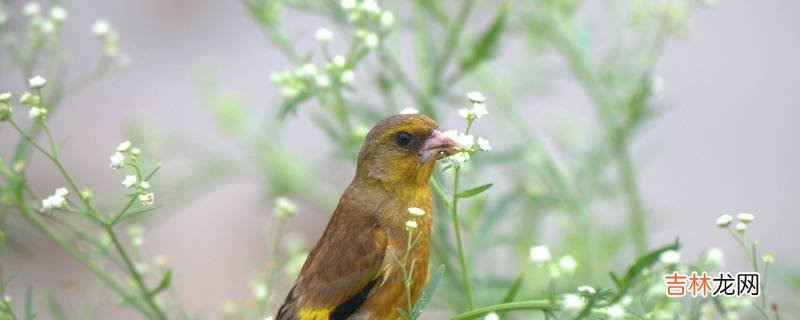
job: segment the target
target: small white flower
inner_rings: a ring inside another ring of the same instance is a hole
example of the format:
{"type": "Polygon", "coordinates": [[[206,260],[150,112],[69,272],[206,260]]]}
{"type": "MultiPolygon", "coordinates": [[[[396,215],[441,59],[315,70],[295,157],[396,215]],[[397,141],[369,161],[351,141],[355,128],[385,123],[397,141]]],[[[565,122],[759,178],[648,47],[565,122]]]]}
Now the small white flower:
{"type": "Polygon", "coordinates": [[[422,209],[417,207],[409,207],[407,210],[409,214],[420,217],[425,215],[426,211],[422,209]]]}
{"type": "Polygon", "coordinates": [[[577,267],[577,262],[573,257],[569,255],[566,255],[561,258],[560,258],[558,263],[560,268],[565,272],[568,274],[573,274],[577,267]]]}
{"type": "Polygon", "coordinates": [[[487,320],[500,320],[500,318],[498,314],[494,312],[490,312],[482,319],[487,320]]]}
{"type": "Polygon", "coordinates": [[[139,187],[143,190],[148,190],[150,187],[150,183],[147,181],[142,181],[139,185],[139,187]]]}
{"type": "Polygon", "coordinates": [[[344,56],[340,55],[336,55],[333,59],[333,63],[338,67],[340,68],[345,66],[346,62],[346,58],[344,56]]]}
{"type": "Polygon", "coordinates": [[[381,9],[376,0],[364,0],[361,4],[359,8],[361,10],[371,14],[376,14],[376,15],[381,13],[381,9]]]}
{"type": "Polygon", "coordinates": [[[734,218],[730,215],[725,214],[727,215],[722,215],[718,217],[716,221],[718,227],[725,228],[729,226],[733,219],[734,218]]]}
{"type": "Polygon", "coordinates": [[[474,116],[474,114],[471,109],[470,109],[463,108],[458,110],[458,114],[461,118],[469,120],[470,118],[474,116]]]}
{"type": "Polygon", "coordinates": [[[5,12],[1,11],[0,12],[0,26],[2,26],[6,23],[8,18],[5,12]]]}
{"type": "Polygon", "coordinates": [[[472,147],[475,143],[474,137],[471,135],[463,134],[459,134],[454,141],[463,149],[468,149],[472,147]]]}
{"type": "Polygon", "coordinates": [[[744,222],[740,222],[736,224],[736,231],[740,233],[744,233],[745,232],[747,228],[747,224],[743,223],[744,222]]]}
{"type": "Polygon", "coordinates": [[[38,89],[43,87],[46,85],[47,81],[46,79],[40,76],[36,76],[28,80],[29,86],[30,88],[34,89],[38,89]]]}
{"type": "Polygon", "coordinates": [[[331,41],[333,37],[333,34],[330,30],[326,28],[320,28],[316,30],[315,35],[315,39],[320,42],[322,43],[326,43],[331,41]]]}
{"type": "Polygon", "coordinates": [[[136,176],[134,175],[126,175],[124,180],[121,183],[124,187],[129,188],[133,186],[137,183],[138,180],[136,176]]]}
{"type": "Polygon", "coordinates": [[[400,111],[399,114],[418,114],[419,112],[420,111],[414,108],[409,107],[400,111]]]}
{"type": "Polygon", "coordinates": [[[408,222],[407,220],[405,224],[407,228],[408,229],[414,229],[418,227],[418,226],[417,222],[410,220],[408,222]]]}
{"type": "Polygon", "coordinates": [[[480,92],[476,91],[472,91],[468,93],[467,94],[467,99],[474,104],[478,103],[482,103],[486,100],[484,96],[480,92]]]}
{"type": "Polygon", "coordinates": [[[342,0],[340,3],[341,8],[345,10],[351,10],[355,8],[356,4],[356,0],[342,0]]]}
{"type": "Polygon", "coordinates": [[[68,16],[67,12],[63,7],[59,6],[52,6],[50,10],[50,17],[54,20],[60,22],[62,22],[66,20],[68,16]]]}
{"type": "Polygon", "coordinates": [[[608,307],[606,311],[610,319],[621,319],[625,316],[625,312],[624,308],[620,305],[619,304],[615,304],[609,307],[608,307]]]}
{"type": "Polygon", "coordinates": [[[315,77],[315,82],[317,86],[321,88],[325,88],[329,87],[331,83],[330,78],[327,74],[320,74],[315,77]]]}
{"type": "Polygon", "coordinates": [[[272,316],[268,316],[263,320],[274,320],[274,317],[272,316]]]}
{"type": "Polygon", "coordinates": [[[706,259],[707,261],[715,266],[722,266],[724,262],[724,253],[720,248],[712,247],[706,253],[706,259]]]}
{"type": "Polygon", "coordinates": [[[281,88],[281,94],[283,97],[291,99],[292,98],[296,97],[300,92],[296,89],[293,87],[285,87],[281,88]]]}
{"type": "Polygon", "coordinates": [[[667,264],[676,264],[680,259],[680,255],[677,251],[671,250],[669,250],[662,253],[659,258],[662,263],[667,264]]]}
{"type": "Polygon", "coordinates": [[[659,75],[653,75],[650,80],[650,90],[652,94],[656,95],[662,92],[664,87],[664,82],[663,78],[659,75]]]}
{"type": "Polygon", "coordinates": [[[59,188],[55,190],[54,194],[42,200],[42,211],[48,211],[57,208],[63,208],[66,204],[66,197],[69,192],[66,188],[59,188]]]}
{"type": "Polygon", "coordinates": [[[44,118],[47,114],[47,110],[42,108],[37,107],[33,107],[29,110],[28,115],[30,119],[44,119],[44,118]]]}
{"type": "Polygon", "coordinates": [[[447,130],[442,133],[443,136],[450,139],[454,141],[458,138],[459,135],[457,131],[455,130],[447,130]]]}
{"type": "Polygon", "coordinates": [[[274,215],[279,219],[284,220],[291,218],[297,211],[297,208],[295,204],[285,197],[277,197],[275,203],[274,215]]]}
{"type": "Polygon", "coordinates": [[[458,166],[459,166],[466,162],[470,160],[470,154],[466,152],[459,152],[447,158],[452,162],[453,165],[458,166]]]}
{"type": "Polygon", "coordinates": [[[125,159],[124,155],[119,152],[115,152],[109,159],[110,159],[110,167],[114,169],[119,169],[124,167],[124,163],[125,159]]]}
{"type": "Polygon", "coordinates": [[[23,8],[23,11],[24,15],[28,16],[32,16],[37,15],[41,12],[41,9],[38,3],[34,2],[27,2],[23,8]]]}
{"type": "Polygon", "coordinates": [[[365,35],[364,40],[364,44],[367,48],[372,49],[376,48],[379,44],[380,40],[377,34],[370,32],[365,35]]]}
{"type": "Polygon", "coordinates": [[[111,31],[111,26],[109,22],[105,20],[98,20],[93,24],[92,28],[92,32],[95,36],[102,37],[108,35],[111,31]]]}
{"type": "Polygon", "coordinates": [[[121,143],[118,146],[116,150],[119,152],[125,152],[129,150],[131,146],[131,142],[129,141],[125,141],[121,143]]]}
{"type": "Polygon", "coordinates": [[[0,103],[8,103],[12,97],[12,95],[10,92],[6,92],[1,94],[0,95],[0,103]]]}
{"type": "Polygon", "coordinates": [[[477,142],[477,144],[480,150],[483,151],[489,151],[492,149],[490,143],[487,139],[485,139],[482,137],[478,137],[477,142]]]}
{"type": "Polygon", "coordinates": [[[147,206],[151,206],[154,204],[155,198],[154,193],[150,192],[152,193],[140,194],[138,197],[142,205],[147,206]]]}
{"type": "Polygon", "coordinates": [[[56,189],[54,193],[57,196],[64,197],[69,194],[69,193],[68,189],[67,189],[63,187],[56,189]]]}
{"type": "Polygon", "coordinates": [[[395,20],[394,14],[390,11],[384,11],[381,15],[381,23],[382,27],[387,28],[391,27],[394,24],[395,20]]]}
{"type": "Polygon", "coordinates": [[[355,75],[353,71],[351,70],[347,70],[341,73],[341,82],[344,83],[351,83],[354,81],[355,77],[355,75]]]}
{"type": "Polygon", "coordinates": [[[130,150],[130,154],[136,156],[140,155],[141,154],[141,150],[138,148],[133,148],[130,150]]]}
{"type": "Polygon", "coordinates": [[[597,292],[596,291],[593,287],[584,285],[585,286],[581,286],[577,287],[578,292],[585,295],[593,295],[597,292]]]}
{"type": "Polygon", "coordinates": [[[530,248],[529,254],[529,258],[532,262],[537,263],[542,263],[547,262],[551,260],[551,255],[548,247],[543,245],[539,246],[534,246],[530,248]]]}
{"type": "Polygon", "coordinates": [[[574,311],[581,310],[584,305],[584,298],[578,295],[574,294],[565,294],[563,297],[562,304],[565,310],[574,311]]]}
{"type": "Polygon", "coordinates": [[[299,68],[298,72],[300,76],[311,77],[315,76],[317,73],[317,66],[311,63],[305,63],[299,68]]]}
{"type": "Polygon", "coordinates": [[[751,222],[755,219],[754,215],[753,215],[749,213],[740,213],[738,214],[737,215],[737,219],[741,222],[745,223],[746,224],[751,222]]]}
{"type": "Polygon", "coordinates": [[[27,92],[25,92],[25,93],[21,95],[19,101],[20,103],[25,105],[29,105],[33,104],[33,97],[34,97],[31,93],[27,92]]]}
{"type": "Polygon", "coordinates": [[[488,114],[488,111],[484,103],[474,103],[473,106],[472,113],[474,113],[475,117],[479,119],[488,114]]]}

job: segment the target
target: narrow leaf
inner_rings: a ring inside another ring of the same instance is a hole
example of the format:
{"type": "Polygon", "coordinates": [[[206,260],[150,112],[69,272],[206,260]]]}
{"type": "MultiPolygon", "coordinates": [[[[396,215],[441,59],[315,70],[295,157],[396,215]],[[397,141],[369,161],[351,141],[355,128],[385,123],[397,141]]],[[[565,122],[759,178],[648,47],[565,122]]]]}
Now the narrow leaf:
{"type": "Polygon", "coordinates": [[[151,295],[155,296],[156,295],[169,287],[171,283],[172,271],[171,269],[167,269],[162,277],[162,278],[156,288],[152,290],[151,295]]]}
{"type": "Polygon", "coordinates": [[[481,193],[492,187],[493,183],[489,183],[484,185],[483,185],[467,190],[458,193],[457,196],[459,198],[467,198],[472,197],[481,193]]]}
{"type": "Polygon", "coordinates": [[[519,275],[506,294],[502,300],[501,303],[508,303],[513,301],[520,289],[522,284],[525,277],[525,273],[520,273],[519,275]]]}
{"type": "Polygon", "coordinates": [[[425,287],[424,287],[420,297],[416,303],[411,313],[411,318],[416,319],[422,312],[432,298],[434,293],[439,285],[443,276],[445,272],[445,265],[440,265],[434,272],[431,276],[425,287]]]}

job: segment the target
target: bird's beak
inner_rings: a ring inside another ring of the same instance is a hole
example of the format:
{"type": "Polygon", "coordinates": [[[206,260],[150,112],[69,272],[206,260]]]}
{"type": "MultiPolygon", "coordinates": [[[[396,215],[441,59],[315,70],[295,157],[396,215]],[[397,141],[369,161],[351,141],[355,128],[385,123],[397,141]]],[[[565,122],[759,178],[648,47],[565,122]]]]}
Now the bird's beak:
{"type": "Polygon", "coordinates": [[[426,139],[419,153],[420,162],[425,163],[441,159],[459,152],[459,146],[456,142],[449,138],[444,136],[439,130],[433,130],[432,134],[426,139]]]}

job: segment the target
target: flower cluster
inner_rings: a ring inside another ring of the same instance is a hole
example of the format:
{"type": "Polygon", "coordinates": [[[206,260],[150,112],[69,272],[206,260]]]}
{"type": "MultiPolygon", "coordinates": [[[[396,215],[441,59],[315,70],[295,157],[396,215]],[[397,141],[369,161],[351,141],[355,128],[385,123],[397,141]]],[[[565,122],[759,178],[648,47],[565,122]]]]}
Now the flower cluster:
{"type": "Polygon", "coordinates": [[[103,52],[106,57],[112,58],[116,58],[120,56],[119,44],[119,37],[118,33],[114,30],[109,22],[101,19],[102,20],[98,20],[93,24],[91,29],[93,34],[98,38],[103,46],[103,52]]]}
{"type": "Polygon", "coordinates": [[[138,161],[141,151],[139,148],[133,147],[131,141],[124,141],[118,145],[114,154],[109,157],[110,163],[110,167],[115,170],[122,169],[128,167],[132,168],[131,172],[125,176],[121,184],[126,188],[134,189],[138,198],[142,205],[147,206],[152,206],[155,201],[155,197],[154,193],[150,191],[150,184],[147,177],[142,176],[138,165],[138,161]]]}
{"type": "Polygon", "coordinates": [[[467,129],[463,134],[455,130],[450,130],[443,132],[443,135],[456,142],[460,147],[460,152],[453,155],[448,158],[453,166],[459,166],[470,159],[472,154],[479,151],[488,151],[492,149],[490,142],[486,139],[482,137],[475,138],[469,134],[469,130],[473,122],[477,119],[479,119],[488,114],[485,104],[485,98],[480,92],[475,91],[467,93],[467,99],[472,105],[472,109],[459,109],[458,114],[467,121],[467,129]]]}
{"type": "Polygon", "coordinates": [[[67,189],[62,187],[55,190],[54,194],[42,200],[42,205],[41,212],[48,212],[56,208],[61,209],[65,208],[67,202],[66,197],[69,193],[67,189]]]}
{"type": "MultiPolygon", "coordinates": [[[[48,111],[44,106],[42,102],[42,89],[47,85],[47,80],[40,76],[36,76],[28,80],[28,85],[30,89],[30,92],[26,92],[20,97],[19,102],[24,105],[30,106],[28,114],[29,118],[35,121],[44,122],[46,119],[48,111]]],[[[4,100],[6,101],[1,103],[4,104],[6,111],[0,111],[0,117],[10,117],[11,108],[8,105],[8,101],[12,96],[8,93],[0,97],[0,101],[4,100]]]]}
{"type": "Polygon", "coordinates": [[[552,256],[548,247],[544,245],[532,246],[529,251],[529,260],[534,263],[548,267],[548,271],[552,277],[557,277],[563,274],[568,275],[574,274],[578,266],[577,261],[570,255],[565,255],[558,259],[556,263],[552,263],[552,256]]]}
{"type": "Polygon", "coordinates": [[[411,215],[412,219],[407,221],[406,222],[406,227],[409,232],[417,228],[418,226],[418,219],[426,214],[425,210],[422,209],[417,207],[409,207],[408,209],[407,207],[407,212],[411,215]]]}
{"type": "Polygon", "coordinates": [[[295,204],[285,197],[278,197],[275,201],[275,206],[274,213],[277,218],[284,221],[290,219],[297,212],[297,208],[295,204]]]}
{"type": "Polygon", "coordinates": [[[346,57],[340,55],[336,55],[321,68],[310,62],[303,63],[293,70],[272,73],[271,80],[275,83],[281,86],[281,93],[284,98],[289,99],[294,99],[308,95],[313,90],[326,90],[334,85],[339,86],[351,83],[355,77],[354,73],[349,68],[346,57]]]}
{"type": "Polygon", "coordinates": [[[384,9],[374,0],[364,0],[360,1],[354,0],[341,0],[340,5],[347,15],[349,21],[357,27],[356,38],[368,49],[374,49],[379,46],[382,37],[388,29],[392,27],[395,21],[394,14],[390,11],[384,9]]]}
{"type": "MultiPolygon", "coordinates": [[[[36,38],[42,36],[51,36],[56,34],[61,28],[68,15],[67,11],[62,7],[58,5],[54,5],[49,8],[49,11],[45,12],[39,4],[35,2],[29,2],[24,5],[22,9],[23,14],[29,19],[28,33],[31,38],[36,38]]],[[[0,13],[0,26],[4,23],[6,19],[5,14],[0,13]]]]}
{"type": "MultiPolygon", "coordinates": [[[[740,233],[744,233],[747,229],[748,224],[755,219],[754,215],[747,213],[739,213],[736,217],[738,221],[735,226],[736,231],[740,233]]],[[[727,229],[733,221],[733,216],[726,214],[718,217],[716,222],[718,227],[727,229]]]]}

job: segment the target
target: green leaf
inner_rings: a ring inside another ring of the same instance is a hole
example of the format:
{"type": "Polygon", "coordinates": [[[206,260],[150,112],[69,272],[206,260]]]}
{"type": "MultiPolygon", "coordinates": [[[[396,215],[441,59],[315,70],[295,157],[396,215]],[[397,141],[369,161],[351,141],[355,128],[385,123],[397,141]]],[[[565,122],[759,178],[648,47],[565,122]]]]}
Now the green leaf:
{"type": "Polygon", "coordinates": [[[524,272],[519,274],[519,275],[506,294],[502,300],[501,303],[508,303],[513,301],[520,289],[522,284],[525,277],[525,276],[524,272]]]}
{"type": "Polygon", "coordinates": [[[154,296],[161,292],[169,287],[171,283],[172,271],[171,269],[167,269],[162,277],[162,278],[156,288],[151,291],[151,295],[154,296]]]}
{"type": "Polygon", "coordinates": [[[485,315],[491,312],[497,312],[497,313],[510,311],[523,310],[537,310],[545,312],[549,311],[555,308],[554,303],[548,300],[536,300],[530,301],[512,302],[478,308],[455,316],[450,320],[462,320],[475,319],[485,315]]]}
{"type": "Polygon", "coordinates": [[[63,308],[53,296],[45,292],[44,301],[47,308],[52,319],[57,320],[67,320],[68,318],[63,308]]]}
{"type": "Polygon", "coordinates": [[[445,272],[445,265],[440,265],[434,272],[428,281],[422,292],[420,297],[417,301],[412,310],[411,315],[411,319],[415,319],[419,317],[424,309],[432,298],[434,293],[439,285],[443,276],[445,272]]]}
{"type": "Polygon", "coordinates": [[[493,183],[489,183],[477,187],[460,192],[457,195],[458,198],[467,198],[472,197],[481,193],[492,187],[493,183]]]}
{"type": "Polygon", "coordinates": [[[499,47],[499,43],[507,18],[507,14],[509,10],[509,1],[504,1],[497,14],[490,25],[481,34],[473,43],[471,52],[466,57],[461,60],[460,64],[462,74],[473,69],[493,56],[499,47]]]}
{"type": "Polygon", "coordinates": [[[658,262],[661,254],[667,251],[673,250],[677,250],[681,247],[678,239],[676,239],[674,243],[660,247],[638,258],[628,269],[623,278],[619,279],[612,272],[611,276],[618,288],[617,294],[615,296],[609,304],[613,304],[619,300],[633,284],[635,279],[646,269],[658,262]]]}

